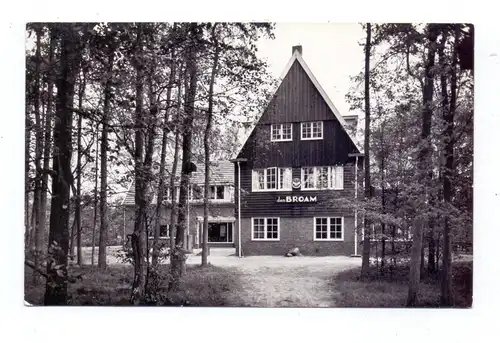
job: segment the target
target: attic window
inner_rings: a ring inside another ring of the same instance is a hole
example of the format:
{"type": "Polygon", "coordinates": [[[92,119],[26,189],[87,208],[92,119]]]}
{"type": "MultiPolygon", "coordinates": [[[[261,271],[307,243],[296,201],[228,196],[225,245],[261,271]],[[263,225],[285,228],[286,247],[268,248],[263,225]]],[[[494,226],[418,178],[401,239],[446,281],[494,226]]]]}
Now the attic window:
{"type": "Polygon", "coordinates": [[[291,141],[292,139],[292,125],[291,123],[288,123],[284,124],[272,124],[271,127],[271,141],[275,142],[276,141],[291,141]]]}
{"type": "Polygon", "coordinates": [[[322,120],[317,122],[305,122],[301,123],[301,140],[310,140],[323,139],[323,124],[322,120]]]}

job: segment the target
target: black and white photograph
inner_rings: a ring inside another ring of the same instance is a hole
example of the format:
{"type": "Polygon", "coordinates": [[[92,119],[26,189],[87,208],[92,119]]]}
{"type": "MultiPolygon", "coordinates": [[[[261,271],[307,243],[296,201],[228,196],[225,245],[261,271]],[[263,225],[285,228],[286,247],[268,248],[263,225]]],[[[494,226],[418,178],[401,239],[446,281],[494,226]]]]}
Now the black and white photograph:
{"type": "Polygon", "coordinates": [[[469,23],[445,23],[213,21],[143,22],[27,22],[25,25],[24,238],[24,306],[124,306],[302,308],[441,308],[470,309],[473,305],[474,64],[475,26],[469,23]]]}

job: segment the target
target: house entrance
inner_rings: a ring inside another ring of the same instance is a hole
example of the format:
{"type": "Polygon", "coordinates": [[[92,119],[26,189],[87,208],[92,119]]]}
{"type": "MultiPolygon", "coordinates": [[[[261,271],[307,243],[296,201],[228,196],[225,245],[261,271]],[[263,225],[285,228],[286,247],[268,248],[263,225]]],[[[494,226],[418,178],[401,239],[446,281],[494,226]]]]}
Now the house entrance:
{"type": "Polygon", "coordinates": [[[229,222],[220,222],[216,223],[208,223],[208,243],[233,243],[233,223],[229,222]]]}

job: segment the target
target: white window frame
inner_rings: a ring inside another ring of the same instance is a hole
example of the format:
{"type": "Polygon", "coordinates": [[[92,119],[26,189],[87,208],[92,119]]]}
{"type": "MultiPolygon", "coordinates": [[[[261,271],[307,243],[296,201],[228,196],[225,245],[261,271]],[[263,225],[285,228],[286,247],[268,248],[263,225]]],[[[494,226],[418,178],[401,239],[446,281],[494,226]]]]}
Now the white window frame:
{"type": "MultiPolygon", "coordinates": [[[[208,198],[209,202],[225,202],[230,200],[227,189],[228,186],[223,184],[217,184],[215,185],[213,184],[208,187],[223,187],[223,198],[217,198],[217,192],[215,189],[215,199],[208,198]]],[[[191,203],[199,203],[204,201],[204,185],[196,185],[201,189],[202,194],[200,199],[194,199],[193,185],[189,185],[188,200],[191,203]]],[[[165,195],[164,199],[167,203],[171,203],[171,196],[170,187],[167,187],[165,191],[165,195]]],[[[180,195],[180,186],[175,186],[176,197],[175,201],[179,203],[180,195]]]]}
{"type": "Polygon", "coordinates": [[[286,191],[292,191],[292,167],[270,167],[268,168],[261,168],[252,170],[252,191],[255,192],[286,191]],[[268,170],[275,170],[276,177],[275,182],[276,188],[267,188],[268,170]],[[257,179],[256,183],[254,179],[256,176],[258,179],[258,173],[264,171],[264,188],[262,189],[255,187],[257,182],[259,185],[260,183],[257,179]],[[289,180],[285,180],[285,175],[287,170],[289,170],[289,180]],[[282,176],[284,181],[283,183],[283,187],[281,187],[280,182],[282,176]]]}
{"type": "Polygon", "coordinates": [[[313,121],[311,122],[301,122],[301,140],[322,140],[324,136],[324,128],[323,121],[313,121]],[[313,124],[317,124],[315,123],[320,123],[321,133],[321,135],[317,137],[313,137],[313,124]],[[304,137],[304,124],[309,124],[311,125],[310,130],[311,137],[304,137]]]}
{"type": "Polygon", "coordinates": [[[344,217],[339,216],[327,217],[322,216],[320,217],[314,217],[313,220],[313,240],[316,241],[344,241],[344,217]],[[327,237],[329,238],[317,238],[316,235],[317,231],[316,224],[316,220],[319,219],[327,219],[327,237]],[[330,238],[331,234],[331,220],[333,219],[337,219],[340,218],[341,220],[341,238],[330,238]]]}
{"type": "Polygon", "coordinates": [[[314,190],[344,190],[344,166],[309,166],[307,167],[301,167],[301,190],[305,191],[314,190]],[[318,180],[321,167],[322,168],[328,168],[328,176],[327,187],[318,187],[318,180]],[[309,168],[313,168],[313,187],[306,187],[305,176],[304,170],[309,168]],[[338,171],[340,174],[340,183],[341,184],[337,185],[336,180],[338,171]]]}
{"type": "Polygon", "coordinates": [[[270,138],[271,142],[277,142],[292,141],[293,139],[293,127],[292,123],[286,123],[282,124],[271,124],[270,128],[270,138]],[[290,138],[283,138],[283,133],[285,125],[289,127],[290,129],[290,138]],[[276,129],[274,128],[278,128],[279,134],[279,138],[273,138],[273,129],[276,129]]]}
{"type": "Polygon", "coordinates": [[[254,241],[279,241],[280,239],[280,217],[252,217],[251,220],[251,240],[254,241]],[[254,221],[258,219],[263,219],[264,221],[264,238],[254,238],[254,221]],[[267,238],[268,228],[268,219],[277,219],[277,227],[278,229],[277,234],[277,238],[267,238]]]}
{"type": "MultiPolygon", "coordinates": [[[[165,195],[163,199],[165,201],[168,203],[171,203],[172,201],[171,196],[171,189],[169,185],[165,190],[165,195]]],[[[179,186],[175,186],[174,188],[176,197],[175,201],[178,202],[179,202],[180,192],[180,188],[179,186]]]]}
{"type": "Polygon", "coordinates": [[[226,190],[225,185],[211,185],[208,187],[214,187],[214,199],[210,198],[210,188],[209,191],[209,202],[222,202],[227,200],[226,197],[226,190]],[[217,187],[222,187],[223,189],[223,197],[221,198],[217,198],[217,187]]]}

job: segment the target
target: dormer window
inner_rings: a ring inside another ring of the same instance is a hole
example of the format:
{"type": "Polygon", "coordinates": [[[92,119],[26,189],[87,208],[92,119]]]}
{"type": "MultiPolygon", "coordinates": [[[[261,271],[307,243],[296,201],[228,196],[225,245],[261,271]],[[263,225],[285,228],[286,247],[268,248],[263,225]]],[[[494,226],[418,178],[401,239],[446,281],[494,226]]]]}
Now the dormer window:
{"type": "Polygon", "coordinates": [[[301,140],[312,140],[323,139],[323,124],[322,120],[317,122],[305,122],[301,123],[301,140]]]}
{"type": "Polygon", "coordinates": [[[271,140],[272,142],[281,141],[292,141],[292,123],[287,123],[283,124],[272,124],[271,127],[271,140]]]}

